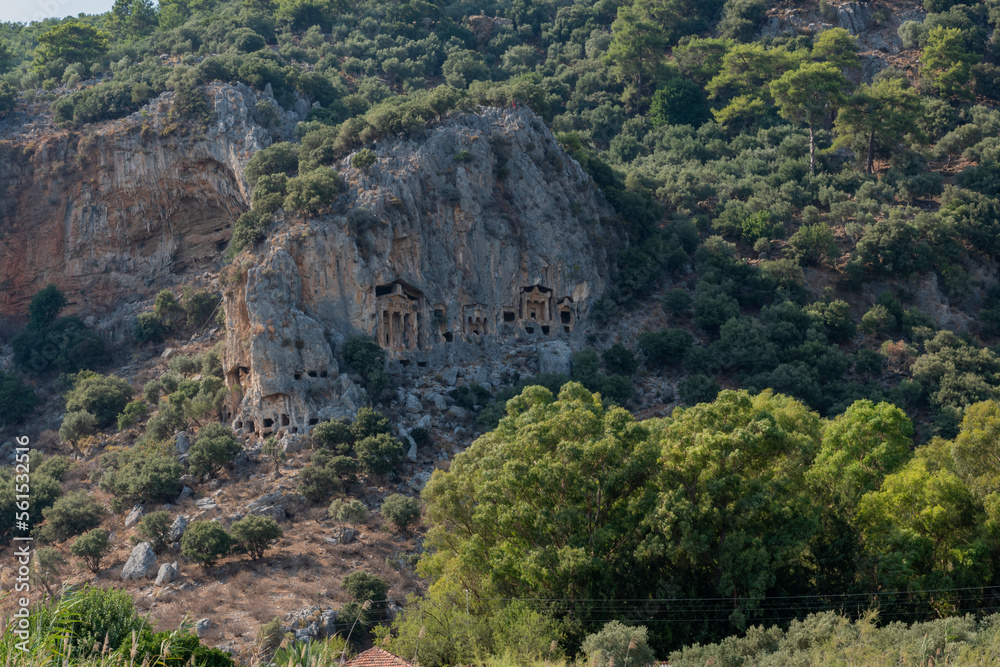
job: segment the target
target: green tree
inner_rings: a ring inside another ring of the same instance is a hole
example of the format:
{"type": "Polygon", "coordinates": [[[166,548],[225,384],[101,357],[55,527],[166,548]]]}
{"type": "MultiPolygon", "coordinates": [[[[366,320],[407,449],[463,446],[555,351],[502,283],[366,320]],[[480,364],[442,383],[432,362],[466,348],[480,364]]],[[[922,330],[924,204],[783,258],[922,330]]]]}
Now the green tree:
{"type": "Polygon", "coordinates": [[[810,173],[815,174],[815,128],[822,125],[827,117],[842,103],[847,83],[839,69],[829,62],[805,63],[799,68],[787,72],[770,84],[770,90],[781,116],[793,123],[807,126],[809,131],[809,147],[810,173]]]}
{"type": "Polygon", "coordinates": [[[287,186],[288,194],[284,202],[284,209],[291,211],[297,211],[305,213],[315,213],[332,204],[343,187],[343,183],[338,174],[328,167],[320,167],[311,172],[289,179],[287,186]]]}
{"type": "Polygon", "coordinates": [[[817,62],[823,62],[831,64],[839,70],[860,68],[860,61],[857,54],[858,49],[857,38],[842,28],[833,28],[821,32],[815,37],[812,52],[812,59],[817,62]]]}
{"type": "Polygon", "coordinates": [[[29,306],[29,326],[36,328],[42,328],[52,323],[56,318],[59,312],[67,305],[67,301],[61,290],[53,284],[49,284],[33,296],[29,306]]]}
{"type": "Polygon", "coordinates": [[[42,514],[45,519],[45,524],[39,529],[39,536],[45,541],[62,541],[96,527],[99,525],[105,513],[104,506],[92,499],[85,491],[75,491],[61,497],[49,508],[43,510],[42,514]]]}
{"type": "Polygon", "coordinates": [[[111,10],[110,25],[118,36],[127,40],[134,40],[145,36],[154,31],[157,26],[157,17],[155,8],[151,0],[116,0],[111,10]]]}
{"type": "Polygon", "coordinates": [[[280,474],[280,467],[287,457],[283,447],[275,437],[270,436],[264,440],[262,447],[262,454],[270,460],[274,469],[274,476],[277,480],[280,474]]]}
{"type": "Polygon", "coordinates": [[[756,122],[773,102],[770,89],[770,83],[799,66],[805,55],[799,52],[791,52],[781,47],[768,48],[758,43],[736,44],[725,53],[719,73],[709,81],[706,87],[710,99],[719,100],[722,106],[712,111],[716,121],[727,128],[743,122],[751,121],[756,122]]]}
{"type": "Polygon", "coordinates": [[[149,513],[143,516],[136,529],[139,536],[149,542],[153,550],[158,553],[163,551],[169,546],[169,537],[171,530],[171,523],[170,514],[166,511],[160,510],[149,513]]]}
{"type": "Polygon", "coordinates": [[[355,440],[358,440],[383,434],[391,434],[392,428],[388,418],[382,413],[369,407],[362,407],[357,411],[354,421],[351,425],[351,431],[355,440]]]}
{"type": "Polygon", "coordinates": [[[72,19],[55,26],[39,35],[33,63],[34,68],[39,72],[46,75],[54,75],[56,72],[50,72],[50,66],[61,60],[67,64],[82,63],[88,66],[103,57],[108,49],[108,34],[79,20],[72,19]]]}
{"type": "Polygon", "coordinates": [[[211,567],[222,557],[228,553],[232,544],[232,537],[220,524],[210,521],[194,521],[185,529],[181,541],[181,552],[185,557],[201,563],[206,567],[211,567]]]}
{"type": "Polygon", "coordinates": [[[89,569],[95,574],[100,571],[100,562],[110,551],[109,531],[101,528],[94,528],[76,539],[70,547],[70,553],[84,561],[89,569]]]}
{"type": "Polygon", "coordinates": [[[369,513],[367,508],[360,500],[356,499],[345,500],[339,499],[335,499],[331,503],[328,509],[328,514],[332,520],[339,522],[342,530],[347,523],[356,529],[358,524],[362,523],[368,519],[369,513]]]}
{"type": "Polygon", "coordinates": [[[389,591],[389,585],[381,578],[363,571],[356,571],[343,578],[341,587],[358,602],[371,601],[375,603],[385,602],[389,591]]]}
{"type": "Polygon", "coordinates": [[[619,82],[626,83],[625,99],[646,97],[650,86],[660,78],[663,66],[663,54],[666,43],[661,26],[654,15],[655,7],[653,0],[636,0],[618,8],[617,17],[611,26],[613,38],[603,57],[605,62],[611,66],[611,73],[619,82]]]}
{"type": "Polygon", "coordinates": [[[17,59],[15,53],[10,49],[8,44],[0,41],[0,75],[5,74],[14,68],[17,59]]]}
{"type": "Polygon", "coordinates": [[[382,516],[399,531],[406,532],[411,524],[419,520],[420,516],[420,502],[415,498],[399,494],[391,494],[383,502],[381,509],[382,516]]]}
{"type": "Polygon", "coordinates": [[[927,82],[928,87],[945,97],[954,97],[960,99],[970,99],[973,95],[970,84],[972,73],[972,66],[981,60],[980,56],[969,50],[966,45],[966,38],[961,29],[937,25],[929,31],[924,48],[920,54],[921,70],[921,83],[927,82]]]}
{"type": "Polygon", "coordinates": [[[960,475],[977,498],[984,503],[991,520],[995,524],[1000,525],[1000,406],[994,399],[973,404],[966,408],[959,433],[954,442],[952,453],[956,473],[960,475]]]}
{"type": "Polygon", "coordinates": [[[52,588],[52,583],[58,583],[58,579],[60,575],[59,566],[65,564],[65,560],[59,550],[53,547],[42,547],[35,550],[34,565],[35,568],[34,575],[35,582],[42,584],[49,596],[53,595],[52,588]]]}
{"type": "Polygon", "coordinates": [[[432,590],[469,589],[474,597],[511,595],[589,600],[637,596],[643,585],[633,556],[639,535],[626,527],[637,526],[650,510],[653,499],[649,486],[655,469],[656,449],[648,440],[648,431],[621,408],[604,408],[599,397],[577,383],[567,383],[556,398],[544,387],[532,386],[507,402],[507,414],[495,430],[482,436],[454,460],[448,472],[436,471],[423,493],[429,530],[419,570],[433,579],[432,590]]]}
{"type": "Polygon", "coordinates": [[[192,470],[199,474],[207,474],[213,477],[221,467],[231,464],[242,449],[241,445],[235,438],[231,429],[220,423],[213,423],[199,429],[197,440],[190,450],[188,460],[192,470]]]}
{"type": "MultiPolygon", "coordinates": [[[[969,489],[955,473],[935,465],[932,458],[923,455],[929,448],[924,446],[902,470],[886,478],[879,490],[865,495],[858,506],[857,521],[862,530],[865,551],[870,563],[865,574],[869,585],[889,591],[960,588],[978,585],[991,577],[990,537],[984,529],[984,513],[969,489]]],[[[933,596],[928,602],[939,612],[953,612],[960,597],[944,592],[933,596]]]]}
{"type": "Polygon", "coordinates": [[[920,117],[923,107],[920,96],[901,79],[885,78],[870,84],[861,85],[839,110],[834,126],[837,137],[834,148],[846,145],[852,146],[856,152],[862,150],[866,152],[865,165],[866,173],[874,173],[874,162],[877,147],[894,148],[902,142],[904,135],[911,134],[920,137],[917,121],[920,117]]]}
{"type": "Polygon", "coordinates": [[[78,380],[72,390],[66,394],[66,409],[68,413],[79,411],[87,411],[94,415],[97,427],[102,428],[115,423],[119,414],[124,410],[132,395],[133,391],[131,386],[126,380],[110,375],[92,374],[78,380]]]}
{"type": "Polygon", "coordinates": [[[234,523],[231,528],[231,534],[234,550],[249,554],[252,560],[259,560],[270,546],[283,536],[283,531],[276,521],[270,517],[250,515],[234,523]]]}
{"type": "Polygon", "coordinates": [[[395,471],[401,462],[404,454],[404,449],[400,441],[385,432],[377,435],[364,438],[358,441],[355,446],[360,466],[366,473],[374,475],[387,475],[395,471]]]}
{"type": "Polygon", "coordinates": [[[642,549],[649,566],[671,580],[686,597],[726,597],[731,623],[742,629],[744,616],[759,609],[762,598],[795,586],[797,567],[809,558],[809,542],[818,527],[804,472],[820,442],[821,419],[799,402],[768,390],[755,396],[745,391],[724,391],[712,402],[674,411],[671,419],[653,433],[661,448],[658,507],[648,520],[653,528],[642,549]]]}
{"type": "Polygon", "coordinates": [[[852,513],[864,494],[878,489],[885,477],[898,471],[909,460],[914,430],[911,421],[901,409],[889,403],[874,403],[868,400],[861,400],[850,405],[847,410],[825,426],[820,450],[809,471],[809,478],[819,494],[833,497],[852,513]]]}
{"type": "Polygon", "coordinates": [[[18,424],[28,417],[41,402],[31,386],[26,384],[16,376],[5,371],[0,371],[0,405],[4,406],[0,414],[0,427],[10,424],[18,424]]]}
{"type": "Polygon", "coordinates": [[[643,626],[627,626],[616,620],[611,620],[599,631],[587,636],[584,640],[581,648],[587,657],[587,664],[597,667],[614,667],[618,665],[626,666],[631,664],[635,667],[649,667],[658,664],[654,654],[647,641],[647,628],[643,626]]]}

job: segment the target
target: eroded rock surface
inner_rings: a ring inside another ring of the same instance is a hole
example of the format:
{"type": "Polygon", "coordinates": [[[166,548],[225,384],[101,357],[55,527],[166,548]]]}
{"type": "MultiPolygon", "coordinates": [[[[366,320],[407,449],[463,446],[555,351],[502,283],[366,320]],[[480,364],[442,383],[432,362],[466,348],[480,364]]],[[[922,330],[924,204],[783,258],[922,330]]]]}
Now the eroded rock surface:
{"type": "Polygon", "coordinates": [[[448,364],[475,359],[499,359],[506,344],[573,338],[592,303],[606,291],[610,258],[619,240],[601,220],[612,213],[586,173],[564,153],[543,123],[528,110],[486,108],[475,114],[459,114],[413,139],[384,142],[376,147],[377,163],[363,171],[351,167],[349,156],[336,166],[349,188],[328,216],[282,222],[257,254],[238,258],[223,282],[228,335],[225,362],[227,382],[242,398],[232,425],[245,433],[303,432],[320,420],[353,415],[366,397],[337,365],[336,348],[350,335],[372,336],[387,352],[391,367],[425,373],[448,364]]]}

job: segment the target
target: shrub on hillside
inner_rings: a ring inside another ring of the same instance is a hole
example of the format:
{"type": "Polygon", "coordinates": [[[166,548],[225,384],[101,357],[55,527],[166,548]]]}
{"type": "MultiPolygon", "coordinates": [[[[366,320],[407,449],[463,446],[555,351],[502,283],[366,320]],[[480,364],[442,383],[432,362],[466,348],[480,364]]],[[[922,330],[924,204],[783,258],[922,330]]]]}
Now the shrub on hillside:
{"type": "Polygon", "coordinates": [[[250,515],[234,523],[231,528],[231,533],[234,551],[249,554],[252,560],[259,560],[271,545],[283,536],[283,531],[274,519],[269,517],[250,515]]]}
{"type": "Polygon", "coordinates": [[[16,376],[5,371],[0,371],[0,405],[4,406],[0,413],[0,427],[22,423],[26,417],[30,415],[41,402],[35,393],[33,388],[22,381],[16,376]]]}
{"type": "Polygon", "coordinates": [[[105,513],[104,507],[95,501],[85,491],[78,491],[67,494],[56,500],[53,506],[42,512],[45,522],[39,530],[39,537],[46,541],[62,541],[97,527],[100,523],[105,513]]]}
{"type": "Polygon", "coordinates": [[[407,531],[410,525],[419,520],[420,516],[420,504],[417,499],[400,494],[392,494],[385,499],[382,505],[381,512],[382,516],[399,531],[407,531]]]}
{"type": "Polygon", "coordinates": [[[340,454],[345,454],[349,452],[355,439],[350,423],[345,420],[340,419],[321,422],[314,427],[311,433],[313,439],[318,446],[334,451],[340,454]]]}
{"type": "Polygon", "coordinates": [[[137,504],[171,502],[177,497],[181,490],[180,478],[184,471],[176,458],[132,450],[125,456],[119,452],[118,468],[107,471],[101,479],[100,488],[115,495],[113,508],[118,509],[137,504]]]}
{"type": "Polygon", "coordinates": [[[389,384],[389,378],[385,371],[385,352],[377,344],[365,337],[359,336],[347,338],[341,348],[344,360],[350,371],[359,376],[373,401],[377,401],[389,384]]]}
{"type": "Polygon", "coordinates": [[[70,554],[82,559],[88,568],[95,574],[99,572],[101,560],[110,552],[109,532],[101,528],[94,528],[76,539],[70,547],[70,554]]]}
{"type": "Polygon", "coordinates": [[[66,412],[84,410],[94,414],[99,429],[115,423],[118,414],[122,412],[128,403],[133,393],[130,385],[127,381],[117,377],[94,374],[78,380],[73,388],[66,396],[66,412]]]}
{"type": "Polygon", "coordinates": [[[403,446],[397,439],[386,433],[380,434],[363,438],[356,443],[355,448],[360,466],[368,475],[387,475],[395,471],[401,462],[405,452],[403,446]]]}
{"type": "Polygon", "coordinates": [[[181,539],[181,552],[185,557],[209,567],[215,564],[218,560],[229,552],[232,544],[232,538],[229,533],[216,522],[208,521],[194,521],[186,528],[181,539]]]}
{"type": "Polygon", "coordinates": [[[197,440],[190,450],[188,462],[193,472],[213,476],[219,469],[232,463],[242,449],[241,445],[235,438],[231,429],[220,423],[215,423],[204,426],[199,430],[197,440]]]}
{"type": "Polygon", "coordinates": [[[163,551],[169,546],[169,536],[171,529],[171,523],[170,514],[166,511],[161,510],[149,513],[142,518],[137,527],[137,532],[139,536],[150,543],[152,549],[158,553],[163,551]]]}

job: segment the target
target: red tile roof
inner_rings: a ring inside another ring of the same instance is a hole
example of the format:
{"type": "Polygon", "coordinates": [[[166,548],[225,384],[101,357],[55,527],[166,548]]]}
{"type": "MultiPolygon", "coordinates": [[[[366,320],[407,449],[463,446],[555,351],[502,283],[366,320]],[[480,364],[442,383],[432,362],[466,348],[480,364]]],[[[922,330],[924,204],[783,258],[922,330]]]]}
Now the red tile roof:
{"type": "Polygon", "coordinates": [[[344,667],[413,667],[412,663],[390,653],[379,647],[374,647],[363,652],[345,664],[344,667]]]}

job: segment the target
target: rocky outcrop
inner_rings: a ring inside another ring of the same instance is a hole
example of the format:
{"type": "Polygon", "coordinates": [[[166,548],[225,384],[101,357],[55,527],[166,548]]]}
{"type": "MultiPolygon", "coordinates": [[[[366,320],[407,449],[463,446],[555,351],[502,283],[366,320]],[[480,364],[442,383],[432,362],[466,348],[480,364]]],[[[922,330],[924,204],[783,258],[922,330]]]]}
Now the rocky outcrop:
{"type": "Polygon", "coordinates": [[[60,286],[70,303],[65,313],[94,317],[98,328],[111,343],[122,343],[130,329],[140,300],[203,271],[217,267],[230,238],[233,220],[248,206],[249,194],[242,174],[245,162],[255,151],[272,143],[269,133],[257,124],[255,103],[265,96],[246,87],[215,84],[207,88],[213,116],[206,128],[187,127],[168,116],[172,93],[163,94],[141,111],[121,120],[85,128],[79,131],[36,130],[0,123],[0,236],[0,319],[22,319],[32,294],[50,282],[60,286]]]}
{"type": "Polygon", "coordinates": [[[338,366],[336,349],[349,335],[368,335],[387,351],[393,369],[422,371],[465,360],[501,358],[504,345],[578,336],[577,328],[608,283],[609,254],[617,247],[616,236],[600,220],[612,213],[582,168],[562,151],[545,125],[528,110],[486,108],[475,114],[460,114],[412,139],[388,141],[376,146],[377,162],[365,170],[354,169],[346,157],[337,167],[349,187],[334,213],[309,220],[285,220],[257,254],[239,257],[223,282],[228,333],[225,360],[227,382],[242,398],[233,426],[248,433],[302,432],[321,420],[353,414],[365,397],[338,366]]]}
{"type": "Polygon", "coordinates": [[[134,547],[129,557],[122,570],[121,575],[123,580],[147,578],[157,565],[156,556],[149,542],[141,542],[134,547]]]}

